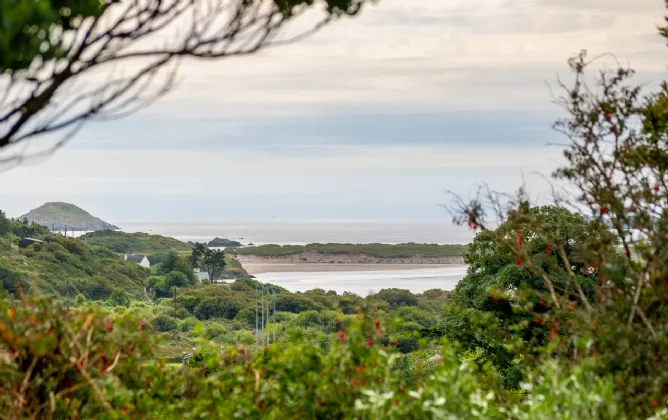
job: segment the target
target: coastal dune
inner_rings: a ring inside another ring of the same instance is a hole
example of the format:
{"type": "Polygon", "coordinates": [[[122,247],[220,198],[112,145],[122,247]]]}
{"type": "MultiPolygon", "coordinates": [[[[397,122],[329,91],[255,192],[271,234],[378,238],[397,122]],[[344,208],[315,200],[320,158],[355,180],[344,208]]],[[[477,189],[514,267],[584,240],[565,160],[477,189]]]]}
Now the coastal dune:
{"type": "Polygon", "coordinates": [[[465,266],[463,256],[452,256],[426,257],[418,255],[407,257],[380,257],[372,256],[362,253],[348,253],[342,254],[324,253],[313,251],[305,251],[293,254],[277,256],[239,255],[235,257],[243,266],[249,274],[260,274],[270,272],[305,272],[328,271],[359,271],[404,270],[411,269],[465,266]]]}

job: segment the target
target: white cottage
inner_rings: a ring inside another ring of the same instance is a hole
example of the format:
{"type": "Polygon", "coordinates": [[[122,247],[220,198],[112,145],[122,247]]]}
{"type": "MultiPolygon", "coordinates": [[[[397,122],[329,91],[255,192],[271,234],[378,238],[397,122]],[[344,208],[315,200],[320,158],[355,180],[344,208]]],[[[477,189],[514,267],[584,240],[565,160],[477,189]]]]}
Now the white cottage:
{"type": "Polygon", "coordinates": [[[134,262],[138,264],[143,267],[148,268],[150,267],[150,262],[147,257],[148,256],[143,255],[125,254],[124,256],[124,260],[134,262]]]}

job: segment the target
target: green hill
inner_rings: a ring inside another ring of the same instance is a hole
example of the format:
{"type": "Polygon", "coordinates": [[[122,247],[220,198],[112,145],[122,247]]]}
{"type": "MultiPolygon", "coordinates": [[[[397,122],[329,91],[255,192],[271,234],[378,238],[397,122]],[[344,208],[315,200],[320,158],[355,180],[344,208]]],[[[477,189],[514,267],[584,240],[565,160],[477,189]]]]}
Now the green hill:
{"type": "Polygon", "coordinates": [[[5,238],[0,238],[0,289],[13,293],[17,293],[17,284],[26,292],[34,294],[51,294],[64,296],[68,294],[73,297],[80,293],[90,300],[107,300],[116,292],[136,298],[142,298],[146,279],[151,272],[135,263],[122,261],[116,254],[106,248],[85,246],[79,239],[67,238],[60,235],[48,235],[43,237],[44,242],[32,245],[25,249],[20,249],[5,238]]]}
{"type": "Polygon", "coordinates": [[[72,204],[61,202],[50,202],[32,210],[18,219],[22,220],[25,218],[40,225],[45,226],[56,231],[69,230],[87,230],[91,231],[100,230],[114,230],[119,228],[93,216],[84,210],[72,204]]]}
{"type": "Polygon", "coordinates": [[[174,251],[178,253],[190,253],[192,249],[191,246],[174,238],[157,235],[152,235],[145,233],[129,233],[117,231],[106,230],[87,233],[80,238],[90,245],[101,246],[118,253],[152,254],[156,253],[174,251]]]}

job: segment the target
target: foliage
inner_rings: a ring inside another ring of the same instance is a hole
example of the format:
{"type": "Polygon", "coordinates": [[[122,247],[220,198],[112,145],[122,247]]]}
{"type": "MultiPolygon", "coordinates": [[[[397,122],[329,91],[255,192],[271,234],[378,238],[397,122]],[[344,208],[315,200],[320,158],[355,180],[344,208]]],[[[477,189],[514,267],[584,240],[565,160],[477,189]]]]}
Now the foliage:
{"type": "Polygon", "coordinates": [[[93,310],[67,311],[59,304],[46,300],[28,300],[0,313],[0,410],[4,418],[93,418],[101,414],[105,418],[120,418],[131,412],[135,418],[144,418],[153,412],[164,395],[173,395],[177,384],[163,373],[159,364],[151,364],[152,346],[146,331],[136,321],[124,316],[109,316],[93,310]]]}
{"type": "Polygon", "coordinates": [[[179,253],[190,252],[191,248],[188,244],[175,239],[158,235],[152,235],[145,233],[127,233],[119,231],[107,230],[99,230],[101,231],[90,232],[80,238],[86,241],[87,244],[93,246],[101,246],[112,250],[118,253],[143,254],[167,253],[172,251],[179,253]]]}
{"type": "MultiPolygon", "coordinates": [[[[644,418],[654,415],[657,407],[665,406],[668,375],[662,355],[668,350],[668,298],[666,276],[668,272],[668,210],[668,135],[668,84],[664,81],[657,93],[643,94],[641,88],[628,83],[634,72],[627,68],[600,71],[597,78],[590,77],[589,70],[598,59],[590,60],[584,51],[568,61],[575,79],[572,88],[561,84],[565,92],[559,102],[568,114],[554,126],[570,140],[564,153],[568,163],[555,173],[554,177],[568,182],[575,196],[555,195],[556,206],[580,209],[589,214],[585,232],[568,242],[560,241],[549,220],[535,218],[524,190],[503,204],[500,195],[490,192],[463,207],[456,221],[466,222],[474,229],[483,229],[481,235],[491,235],[490,246],[483,249],[485,255],[492,254],[500,247],[509,249],[519,269],[543,281],[533,285],[529,277],[524,281],[535,294],[541,294],[548,311],[525,305],[528,314],[533,312],[533,323],[544,327],[551,350],[548,354],[534,352],[537,343],[517,342],[512,343],[531,367],[544,365],[554,358],[567,371],[577,373],[577,367],[583,359],[595,355],[596,362],[592,367],[596,375],[610,379],[624,416],[631,418],[644,418]],[[533,236],[531,241],[519,240],[489,229],[487,223],[491,210],[495,221],[505,217],[510,232],[516,229],[526,237],[524,229],[530,225],[533,236]],[[545,253],[535,252],[535,245],[543,241],[545,253]],[[572,251],[567,248],[572,241],[576,246],[572,251]]],[[[504,330],[493,326],[482,331],[497,335],[504,330]]],[[[501,270],[492,281],[486,281],[488,285],[502,281],[501,270]]],[[[511,290],[502,288],[499,301],[511,290]]],[[[537,415],[549,416],[553,411],[547,410],[537,415]]],[[[482,262],[483,268],[490,269],[490,262],[482,262]]],[[[617,416],[616,411],[604,415],[610,418],[617,416]]],[[[668,29],[662,28],[662,35],[668,36],[668,29]]],[[[576,402],[584,396],[571,396],[576,402]]],[[[473,299],[468,305],[475,307],[473,299]]]]}
{"type": "Polygon", "coordinates": [[[10,220],[11,232],[17,232],[23,229],[35,231],[29,233],[42,233],[38,235],[45,243],[36,243],[24,249],[13,247],[0,248],[0,276],[4,290],[17,295],[17,284],[26,293],[52,294],[63,296],[69,293],[71,297],[81,293],[90,300],[107,300],[115,289],[121,290],[134,298],[142,298],[144,283],[149,271],[136,264],[123,261],[114,254],[110,259],[109,254],[90,247],[78,239],[49,234],[46,228],[32,224],[10,220]]]}
{"type": "Polygon", "coordinates": [[[179,326],[178,320],[168,315],[164,314],[160,314],[151,320],[151,326],[157,331],[162,332],[166,332],[174,330],[179,326]]]}
{"type": "Polygon", "coordinates": [[[10,231],[10,222],[3,210],[0,210],[0,236],[6,236],[10,231]]]}
{"type": "MultiPolygon", "coordinates": [[[[219,351],[217,346],[203,346],[196,354],[185,376],[152,363],[153,341],[141,324],[124,315],[109,316],[95,311],[68,312],[49,301],[27,301],[10,310],[2,310],[0,347],[10,351],[0,361],[0,409],[10,419],[22,417],[61,418],[78,416],[86,418],[203,418],[302,418],[306,412],[311,418],[407,418],[411,419],[474,418],[624,418],[609,378],[596,375],[592,366],[597,360],[586,360],[571,373],[551,361],[529,376],[523,387],[526,397],[520,398],[501,389],[493,371],[477,369],[474,364],[462,362],[450,344],[442,347],[437,363],[419,363],[423,355],[413,358],[400,354],[391,340],[385,345],[383,336],[396,337],[398,324],[381,324],[362,314],[350,327],[340,331],[334,341],[326,345],[316,345],[295,335],[290,343],[281,346],[271,345],[256,353],[243,346],[219,351]],[[416,375],[405,376],[404,371],[413,364],[416,375]]],[[[252,336],[243,332],[234,336],[236,341],[252,343],[252,336]]],[[[227,334],[218,328],[214,335],[227,334]]]]}
{"type": "Polygon", "coordinates": [[[192,268],[186,259],[175,252],[171,251],[167,256],[163,262],[158,266],[157,273],[159,275],[167,275],[173,272],[180,272],[186,277],[188,284],[196,284],[197,278],[192,268]]]}
{"type": "Polygon", "coordinates": [[[99,15],[103,9],[101,2],[94,0],[76,1],[54,0],[46,2],[41,2],[14,0],[7,0],[0,4],[0,69],[0,73],[10,70],[21,70],[29,67],[36,58],[46,61],[62,57],[67,53],[63,38],[54,38],[59,31],[63,30],[67,31],[73,29],[78,21],[86,17],[99,15]]]}
{"type": "Polygon", "coordinates": [[[391,309],[395,309],[401,306],[415,306],[419,303],[417,299],[410,291],[405,289],[392,288],[390,289],[382,289],[377,293],[373,297],[374,299],[383,301],[388,302],[391,309]]]}
{"type": "Polygon", "coordinates": [[[408,258],[417,256],[428,257],[443,257],[460,256],[466,251],[466,245],[444,245],[407,243],[394,245],[386,244],[346,244],[332,243],[324,244],[314,243],[305,245],[266,245],[226,249],[228,253],[235,255],[244,255],[267,256],[272,257],[293,255],[305,252],[317,252],[325,254],[362,254],[373,257],[382,258],[408,258]]]}

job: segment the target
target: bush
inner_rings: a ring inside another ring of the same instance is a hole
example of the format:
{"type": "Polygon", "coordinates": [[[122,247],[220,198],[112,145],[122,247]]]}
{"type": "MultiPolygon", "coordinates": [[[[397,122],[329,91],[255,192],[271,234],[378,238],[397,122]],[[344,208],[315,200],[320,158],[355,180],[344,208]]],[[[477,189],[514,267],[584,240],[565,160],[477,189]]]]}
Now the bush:
{"type": "Polygon", "coordinates": [[[179,326],[178,320],[166,314],[161,314],[152,319],[151,324],[153,328],[157,331],[162,332],[166,332],[174,330],[179,326]]]}
{"type": "Polygon", "coordinates": [[[186,318],[181,322],[179,327],[182,332],[188,332],[192,330],[199,321],[195,318],[193,317],[190,317],[186,318]]]}
{"type": "Polygon", "coordinates": [[[395,314],[403,320],[407,322],[413,322],[419,324],[423,328],[428,328],[432,326],[436,323],[438,318],[433,314],[427,311],[420,308],[411,306],[412,307],[402,307],[398,308],[395,314]]]}
{"type": "Polygon", "coordinates": [[[206,320],[214,318],[220,318],[233,319],[243,307],[243,304],[235,299],[222,297],[212,297],[203,299],[197,306],[194,311],[194,315],[201,320],[206,320]]]}
{"type": "Polygon", "coordinates": [[[125,292],[121,290],[117,289],[116,288],[111,294],[109,298],[115,305],[120,306],[129,307],[131,302],[129,295],[125,292]]]}
{"type": "Polygon", "coordinates": [[[176,312],[176,317],[180,319],[184,319],[189,317],[190,316],[191,316],[190,312],[187,309],[183,308],[179,308],[176,312]]]}
{"type": "Polygon", "coordinates": [[[306,297],[296,294],[281,293],[276,296],[276,310],[281,311],[297,313],[303,312],[309,310],[316,310],[323,309],[321,305],[306,297]]]}

